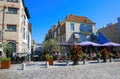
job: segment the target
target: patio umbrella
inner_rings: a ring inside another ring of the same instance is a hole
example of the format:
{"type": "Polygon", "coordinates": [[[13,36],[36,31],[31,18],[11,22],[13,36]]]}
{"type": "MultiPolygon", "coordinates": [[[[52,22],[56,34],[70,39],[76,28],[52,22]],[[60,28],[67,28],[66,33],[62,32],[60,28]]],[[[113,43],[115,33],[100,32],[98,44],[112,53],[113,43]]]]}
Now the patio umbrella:
{"type": "Polygon", "coordinates": [[[84,42],[79,43],[76,45],[85,46],[100,46],[102,45],[92,42],[88,41],[84,41],[84,42]]]}
{"type": "Polygon", "coordinates": [[[115,47],[116,47],[120,46],[120,44],[112,42],[107,42],[101,45],[102,46],[109,47],[108,50],[111,51],[115,51],[115,47]]]}
{"type": "Polygon", "coordinates": [[[84,47],[86,47],[85,50],[86,53],[90,51],[90,52],[92,51],[87,49],[91,48],[88,46],[98,47],[96,46],[100,46],[102,45],[89,41],[86,41],[76,44],[84,47]]]}
{"type": "Polygon", "coordinates": [[[101,45],[102,46],[114,46],[115,47],[116,46],[120,46],[120,44],[112,42],[107,42],[101,45]]]}

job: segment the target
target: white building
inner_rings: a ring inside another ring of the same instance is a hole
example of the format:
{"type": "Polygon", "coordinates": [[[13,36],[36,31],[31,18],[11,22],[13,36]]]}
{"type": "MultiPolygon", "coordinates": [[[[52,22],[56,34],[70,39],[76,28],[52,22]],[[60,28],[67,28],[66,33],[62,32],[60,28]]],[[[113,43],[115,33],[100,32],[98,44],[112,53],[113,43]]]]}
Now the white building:
{"type": "Polygon", "coordinates": [[[79,43],[85,41],[91,40],[90,37],[91,34],[96,34],[96,27],[95,23],[90,20],[86,17],[81,16],[69,15],[68,15],[63,22],[59,22],[58,25],[58,31],[57,29],[58,33],[57,34],[58,38],[58,42],[67,43],[79,43]]]}

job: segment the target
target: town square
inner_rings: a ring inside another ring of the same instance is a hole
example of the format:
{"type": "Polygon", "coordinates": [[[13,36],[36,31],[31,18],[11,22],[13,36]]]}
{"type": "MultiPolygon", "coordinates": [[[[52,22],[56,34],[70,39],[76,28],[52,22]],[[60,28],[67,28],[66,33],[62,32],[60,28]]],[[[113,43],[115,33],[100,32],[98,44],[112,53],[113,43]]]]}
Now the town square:
{"type": "Polygon", "coordinates": [[[62,0],[46,0],[42,1],[38,0],[0,0],[0,79],[120,79],[120,13],[119,6],[120,0],[62,0]]]}

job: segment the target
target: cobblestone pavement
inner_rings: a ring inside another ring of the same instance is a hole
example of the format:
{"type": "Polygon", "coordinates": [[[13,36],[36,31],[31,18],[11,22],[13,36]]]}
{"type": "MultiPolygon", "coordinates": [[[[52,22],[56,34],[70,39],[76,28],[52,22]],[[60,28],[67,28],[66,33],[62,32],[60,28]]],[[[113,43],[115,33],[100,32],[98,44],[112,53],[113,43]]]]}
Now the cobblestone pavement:
{"type": "MultiPolygon", "coordinates": [[[[26,70],[21,70],[22,66],[21,64],[11,65],[13,66],[9,69],[0,69],[0,79],[120,79],[120,60],[116,60],[116,61],[109,63],[111,62],[103,63],[96,63],[96,61],[89,61],[88,64],[84,65],[83,66],[82,62],[78,62],[81,64],[76,66],[69,65],[71,66],[66,66],[66,64],[65,63],[61,63],[55,62],[55,65],[53,66],[51,66],[47,68],[45,68],[45,62],[33,62],[27,63],[26,70]]],[[[69,63],[72,64],[72,63],[73,62],[69,63]]]]}

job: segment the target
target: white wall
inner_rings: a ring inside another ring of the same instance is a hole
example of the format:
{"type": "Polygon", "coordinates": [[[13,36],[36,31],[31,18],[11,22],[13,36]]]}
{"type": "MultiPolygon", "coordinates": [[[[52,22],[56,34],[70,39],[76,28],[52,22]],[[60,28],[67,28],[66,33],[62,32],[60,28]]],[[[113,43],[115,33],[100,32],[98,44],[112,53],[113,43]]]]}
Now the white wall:
{"type": "MultiPolygon", "coordinates": [[[[75,32],[79,33],[80,37],[78,40],[80,41],[78,42],[86,41],[88,39],[89,35],[86,35],[80,34],[80,24],[82,23],[74,22],[66,21],[66,42],[73,42],[73,36],[72,36],[74,32],[75,32]],[[74,30],[73,32],[70,28],[71,23],[75,24],[74,25],[74,30]]],[[[97,34],[96,33],[96,27],[94,23],[92,26],[92,29],[93,33],[97,34]]]]}

